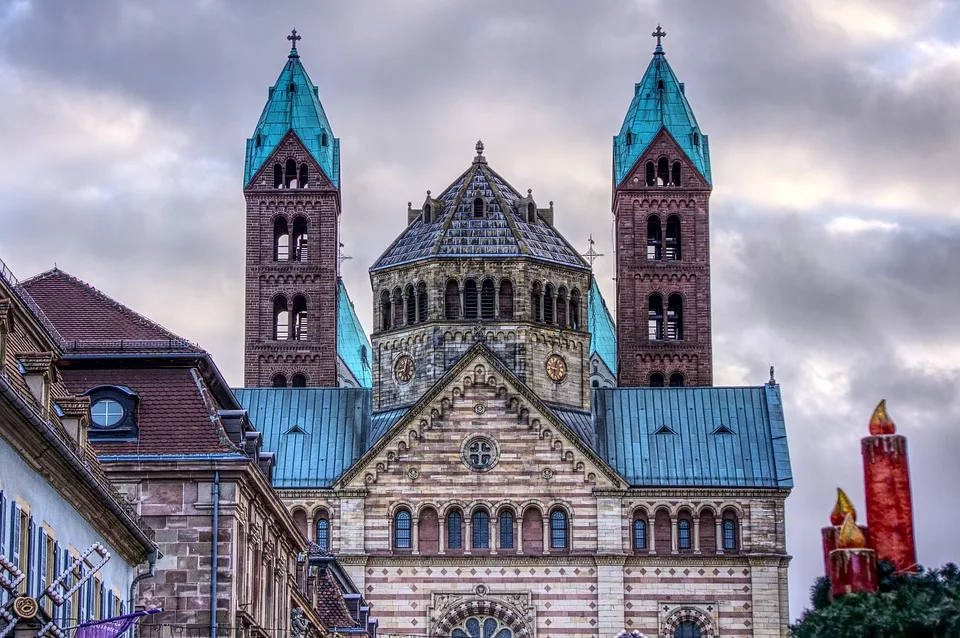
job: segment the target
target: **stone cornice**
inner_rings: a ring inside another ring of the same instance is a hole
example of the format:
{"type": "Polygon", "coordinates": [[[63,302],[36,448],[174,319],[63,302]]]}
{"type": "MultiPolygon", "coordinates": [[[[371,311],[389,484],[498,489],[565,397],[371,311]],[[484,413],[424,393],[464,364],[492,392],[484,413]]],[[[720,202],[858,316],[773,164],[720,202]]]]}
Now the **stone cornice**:
{"type": "Polygon", "coordinates": [[[708,555],[677,554],[665,555],[637,555],[633,554],[611,555],[552,554],[537,556],[527,556],[511,554],[459,555],[393,555],[337,554],[336,558],[343,565],[374,567],[383,566],[420,566],[428,564],[432,567],[476,565],[521,566],[554,566],[558,564],[585,566],[606,566],[681,567],[695,566],[702,567],[706,565],[751,567],[756,566],[787,566],[792,557],[785,554],[742,554],[708,555]]]}
{"type": "Polygon", "coordinates": [[[690,487],[653,486],[649,487],[636,487],[627,489],[622,494],[624,498],[647,499],[660,501],[675,498],[681,498],[685,499],[696,498],[712,500],[728,499],[784,499],[791,493],[791,489],[777,488],[748,488],[726,487],[690,487]]]}

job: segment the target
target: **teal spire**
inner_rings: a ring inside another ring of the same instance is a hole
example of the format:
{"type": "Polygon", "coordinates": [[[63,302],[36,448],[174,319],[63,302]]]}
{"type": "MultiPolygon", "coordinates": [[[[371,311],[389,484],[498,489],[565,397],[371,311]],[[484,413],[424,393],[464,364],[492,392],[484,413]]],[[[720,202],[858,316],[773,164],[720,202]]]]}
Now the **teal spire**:
{"type": "Polygon", "coordinates": [[[292,44],[288,59],[274,86],[269,89],[268,99],[252,137],[247,140],[244,186],[248,185],[254,176],[290,131],[294,132],[333,184],[339,189],[340,164],[339,139],[335,138],[319,98],[317,86],[312,83],[300,60],[296,44],[301,38],[294,29],[287,38],[292,44]]]}
{"type": "Polygon", "coordinates": [[[610,371],[616,374],[617,370],[617,348],[615,323],[608,309],[597,284],[595,278],[591,277],[591,285],[588,297],[588,329],[591,335],[590,355],[598,354],[610,371]]]}
{"type": "Polygon", "coordinates": [[[658,41],[651,61],[641,81],[635,85],[635,93],[619,133],[613,140],[615,186],[620,184],[662,128],[666,129],[706,180],[708,184],[712,183],[707,135],[701,132],[689,103],[684,93],[684,84],[678,81],[666,58],[661,42],[666,33],[658,26],[653,35],[658,41]]]}

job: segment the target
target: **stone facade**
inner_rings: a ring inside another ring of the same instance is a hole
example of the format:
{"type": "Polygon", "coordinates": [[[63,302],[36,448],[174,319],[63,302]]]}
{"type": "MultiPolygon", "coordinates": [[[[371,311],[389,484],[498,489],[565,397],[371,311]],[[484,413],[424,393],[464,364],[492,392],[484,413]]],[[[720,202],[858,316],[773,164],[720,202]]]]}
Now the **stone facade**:
{"type": "Polygon", "coordinates": [[[282,375],[285,385],[291,384],[296,375],[302,376],[306,386],[335,387],[337,383],[337,306],[340,197],[338,189],[327,179],[317,163],[292,131],[243,191],[246,201],[246,299],[244,379],[246,387],[270,387],[282,375]],[[291,160],[300,172],[306,167],[307,181],[301,185],[294,180],[291,187],[277,188],[274,181],[274,166],[284,167],[291,160]],[[276,316],[282,306],[287,315],[283,318],[287,328],[277,333],[276,316]],[[304,323],[297,323],[295,301],[303,299],[304,323]],[[302,233],[307,238],[301,245],[298,239],[302,233]]]}
{"type": "Polygon", "coordinates": [[[712,386],[712,350],[709,239],[709,199],[711,188],[666,130],[662,130],[615,191],[613,205],[616,234],[618,375],[621,386],[651,386],[651,375],[660,374],[668,386],[672,375],[681,374],[684,386],[712,386]],[[682,186],[647,184],[647,163],[656,162],[665,157],[671,167],[680,162],[682,186]],[[669,301],[674,294],[682,298],[682,316],[677,318],[683,334],[670,334],[669,301]],[[659,334],[651,327],[650,298],[657,294],[662,302],[659,334]],[[671,218],[679,219],[679,240],[676,246],[667,245],[666,238],[671,218]],[[660,244],[652,247],[649,240],[651,222],[659,225],[660,244]]]}

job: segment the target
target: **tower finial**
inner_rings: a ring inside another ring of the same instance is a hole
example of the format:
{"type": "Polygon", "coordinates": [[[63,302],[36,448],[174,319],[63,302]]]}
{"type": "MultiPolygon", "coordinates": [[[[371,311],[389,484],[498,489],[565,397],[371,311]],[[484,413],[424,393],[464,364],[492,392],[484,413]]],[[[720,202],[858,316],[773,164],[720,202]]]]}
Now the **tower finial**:
{"type": "Polygon", "coordinates": [[[483,153],[485,147],[482,140],[478,140],[475,146],[476,153],[476,157],[474,159],[474,163],[486,163],[483,153]]]}
{"type": "Polygon", "coordinates": [[[662,38],[668,34],[664,31],[663,31],[660,24],[658,24],[657,29],[651,35],[657,39],[657,45],[654,53],[662,54],[663,50],[661,42],[662,38]]]}
{"type": "Polygon", "coordinates": [[[589,246],[588,251],[580,255],[584,257],[589,263],[592,270],[595,261],[598,258],[605,255],[594,250],[595,242],[592,237],[592,232],[588,239],[589,246]]]}
{"type": "Polygon", "coordinates": [[[302,38],[294,27],[291,32],[286,39],[292,43],[291,55],[295,55],[297,51],[297,42],[302,39],[302,38]]]}

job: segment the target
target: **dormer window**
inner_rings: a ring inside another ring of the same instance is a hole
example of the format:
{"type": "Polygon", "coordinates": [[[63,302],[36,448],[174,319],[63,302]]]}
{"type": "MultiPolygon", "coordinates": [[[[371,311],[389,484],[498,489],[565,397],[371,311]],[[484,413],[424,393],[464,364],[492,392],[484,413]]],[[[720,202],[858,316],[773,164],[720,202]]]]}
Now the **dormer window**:
{"type": "Polygon", "coordinates": [[[328,136],[326,132],[321,133],[321,145],[324,147],[328,146],[328,136]]]}
{"type": "Polygon", "coordinates": [[[657,83],[657,87],[658,91],[663,91],[664,89],[664,82],[661,78],[657,83]]]}
{"type": "Polygon", "coordinates": [[[527,212],[528,222],[535,223],[536,219],[536,208],[535,203],[531,202],[527,204],[527,212]]]}
{"type": "Polygon", "coordinates": [[[291,93],[291,94],[296,92],[296,87],[295,83],[291,82],[289,85],[289,93],[291,93]]]}
{"type": "Polygon", "coordinates": [[[694,146],[698,146],[699,144],[699,135],[696,131],[693,134],[693,142],[694,146]]]}
{"type": "Polygon", "coordinates": [[[478,197],[474,199],[473,206],[473,216],[476,218],[482,218],[484,215],[484,202],[482,198],[478,197]]]}
{"type": "Polygon", "coordinates": [[[126,440],[135,439],[138,435],[138,425],[137,421],[139,402],[139,397],[134,391],[125,386],[98,386],[85,392],[82,396],[89,396],[91,403],[90,407],[91,425],[87,434],[91,440],[126,440]]]}
{"type": "Polygon", "coordinates": [[[424,223],[431,223],[431,213],[432,209],[431,205],[428,203],[424,205],[423,212],[423,219],[424,223]]]}
{"type": "Polygon", "coordinates": [[[628,131],[626,135],[626,145],[630,147],[633,143],[633,139],[632,132],[628,131]]]}

